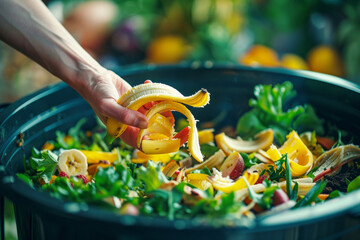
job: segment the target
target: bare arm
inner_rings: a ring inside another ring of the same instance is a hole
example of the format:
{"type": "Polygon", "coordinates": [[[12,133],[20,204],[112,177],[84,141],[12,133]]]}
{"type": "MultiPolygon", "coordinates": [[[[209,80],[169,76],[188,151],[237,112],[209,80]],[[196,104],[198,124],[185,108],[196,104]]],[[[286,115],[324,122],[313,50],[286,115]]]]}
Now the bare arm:
{"type": "Polygon", "coordinates": [[[0,39],[23,53],[38,63],[50,72],[61,79],[81,94],[88,102],[104,123],[108,117],[110,117],[129,125],[142,128],[147,127],[147,120],[144,115],[136,111],[128,110],[118,105],[116,101],[130,86],[127,82],[112,72],[104,68],[83,49],[77,42],[57,20],[40,0],[0,0],[0,39]]]}

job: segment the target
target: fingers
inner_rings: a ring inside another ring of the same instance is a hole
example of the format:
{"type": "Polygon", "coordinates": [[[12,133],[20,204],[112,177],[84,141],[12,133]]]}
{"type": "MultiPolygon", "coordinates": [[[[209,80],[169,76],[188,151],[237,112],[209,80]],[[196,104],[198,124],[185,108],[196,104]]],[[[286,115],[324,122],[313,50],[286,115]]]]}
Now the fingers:
{"type": "Polygon", "coordinates": [[[133,147],[137,148],[137,139],[139,132],[139,128],[135,128],[135,127],[128,126],[124,133],[119,137],[125,142],[125,143],[133,147]]]}
{"type": "Polygon", "coordinates": [[[140,128],[147,128],[148,122],[147,118],[141,113],[137,111],[131,110],[128,109],[121,106],[113,99],[107,99],[102,103],[103,114],[101,114],[111,118],[128,125],[140,128]]]}

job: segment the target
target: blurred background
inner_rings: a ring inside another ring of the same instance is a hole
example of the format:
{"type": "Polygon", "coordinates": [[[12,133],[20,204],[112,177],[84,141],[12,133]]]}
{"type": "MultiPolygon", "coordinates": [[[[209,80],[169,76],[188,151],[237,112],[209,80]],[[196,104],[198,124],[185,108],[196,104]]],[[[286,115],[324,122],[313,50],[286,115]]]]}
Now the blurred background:
{"type": "MultiPolygon", "coordinates": [[[[138,0],[77,1],[67,0],[45,1],[49,8],[84,48],[104,66],[111,69],[115,67],[125,68],[130,64],[173,64],[183,62],[211,62],[280,68],[303,69],[325,73],[345,78],[360,84],[360,1],[354,0],[298,0],[292,1],[284,0],[138,0]]],[[[0,102],[12,102],[34,91],[59,81],[25,56],[0,42],[0,102]]],[[[16,228],[11,203],[6,201],[6,221],[7,239],[16,239],[16,228]]]]}
{"type": "MultiPolygon", "coordinates": [[[[257,66],[303,69],[336,75],[360,84],[360,2],[355,0],[307,0],[299,1],[277,0],[153,0],[115,0],[89,1],[54,0],[45,2],[48,7],[85,49],[89,52],[103,65],[108,68],[125,67],[130,64],[143,63],[170,64],[189,61],[206,61],[257,66]]],[[[11,102],[47,85],[59,81],[26,57],[0,42],[0,102],[11,102]]]]}

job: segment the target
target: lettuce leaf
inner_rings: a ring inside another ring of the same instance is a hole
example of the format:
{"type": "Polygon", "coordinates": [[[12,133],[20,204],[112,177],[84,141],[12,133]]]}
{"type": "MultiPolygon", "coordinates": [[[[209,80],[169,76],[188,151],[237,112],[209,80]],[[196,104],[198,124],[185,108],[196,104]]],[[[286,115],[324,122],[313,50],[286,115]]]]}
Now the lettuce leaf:
{"type": "Polygon", "coordinates": [[[252,109],[243,115],[238,121],[236,129],[237,134],[245,138],[249,138],[254,136],[257,133],[268,128],[272,128],[274,131],[275,138],[280,145],[286,140],[286,136],[290,131],[294,129],[301,132],[308,130],[313,130],[322,135],[324,129],[322,125],[323,121],[319,119],[312,107],[308,105],[291,107],[286,110],[283,108],[288,105],[289,101],[296,96],[296,92],[293,88],[293,84],[287,81],[281,84],[271,85],[255,85],[254,92],[256,99],[250,99],[249,104],[252,109]]]}
{"type": "Polygon", "coordinates": [[[137,177],[137,179],[142,181],[144,184],[145,191],[148,192],[152,191],[156,189],[163,183],[169,182],[168,181],[166,177],[163,173],[162,173],[160,165],[155,163],[152,161],[148,161],[146,167],[142,166],[135,170],[137,177]]]}

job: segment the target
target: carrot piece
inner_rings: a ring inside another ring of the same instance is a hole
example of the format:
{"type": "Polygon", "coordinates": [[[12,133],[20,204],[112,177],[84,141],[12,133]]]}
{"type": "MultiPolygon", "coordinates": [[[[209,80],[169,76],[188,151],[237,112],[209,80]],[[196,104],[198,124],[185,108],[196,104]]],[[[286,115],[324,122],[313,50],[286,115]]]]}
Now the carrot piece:
{"type": "Polygon", "coordinates": [[[320,199],[324,201],[324,200],[328,198],[329,194],[319,194],[318,197],[320,199]]]}
{"type": "MultiPolygon", "coordinates": [[[[257,204],[255,204],[255,206],[253,208],[254,211],[258,213],[260,213],[264,210],[257,204]]],[[[253,201],[252,200],[250,197],[246,197],[244,200],[244,203],[248,205],[249,204],[253,201]]]]}

